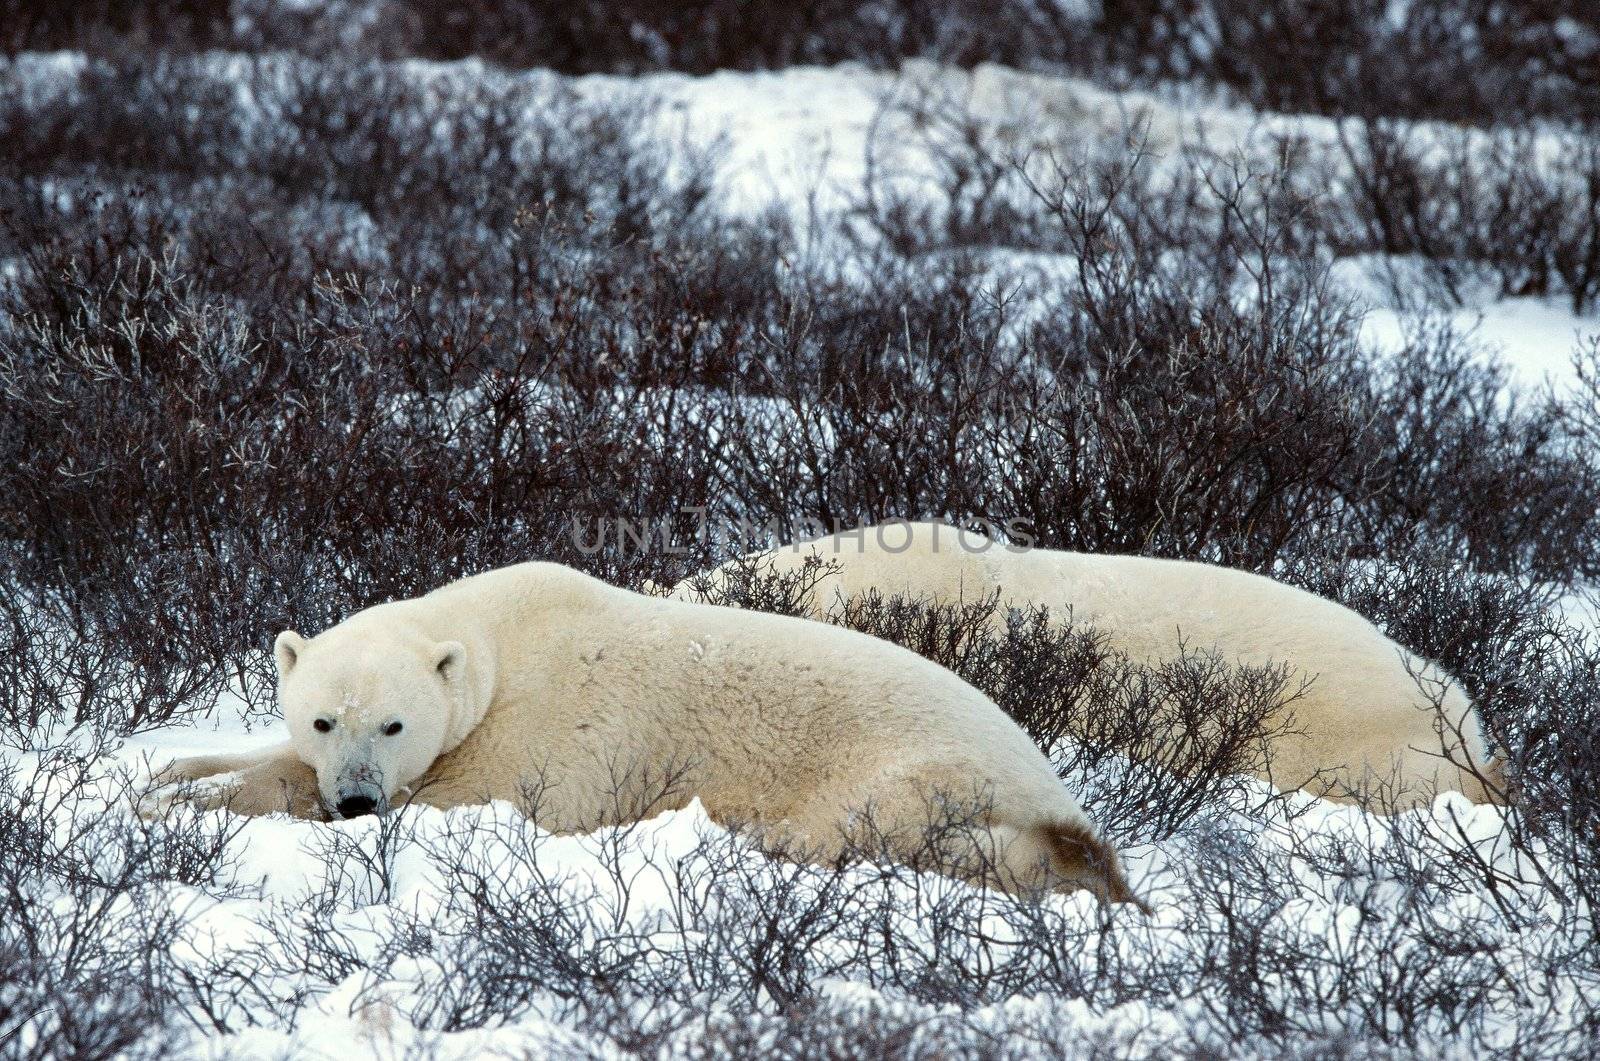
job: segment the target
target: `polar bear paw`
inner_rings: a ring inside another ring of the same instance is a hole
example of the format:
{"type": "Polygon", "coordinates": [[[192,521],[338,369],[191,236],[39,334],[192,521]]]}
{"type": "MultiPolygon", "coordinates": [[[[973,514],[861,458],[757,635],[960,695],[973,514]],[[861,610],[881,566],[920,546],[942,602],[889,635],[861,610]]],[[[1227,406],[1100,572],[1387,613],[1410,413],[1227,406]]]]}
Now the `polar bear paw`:
{"type": "Polygon", "coordinates": [[[166,780],[145,792],[138,801],[137,810],[140,817],[150,820],[166,817],[175,807],[182,805],[201,811],[226,809],[240,790],[243,779],[238,771],[197,778],[181,777],[175,780],[166,780]]]}

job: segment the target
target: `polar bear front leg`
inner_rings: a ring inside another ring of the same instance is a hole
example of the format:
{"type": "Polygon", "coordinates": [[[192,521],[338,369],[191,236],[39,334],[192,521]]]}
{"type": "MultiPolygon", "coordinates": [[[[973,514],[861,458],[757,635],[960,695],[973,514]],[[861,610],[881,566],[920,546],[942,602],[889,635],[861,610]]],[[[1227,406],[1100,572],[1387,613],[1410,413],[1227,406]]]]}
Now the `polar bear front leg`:
{"type": "Polygon", "coordinates": [[[326,820],[314,770],[297,757],[287,742],[258,751],[227,755],[209,755],[178,760],[156,773],[138,805],[140,816],[158,819],[180,802],[204,810],[225,809],[248,816],[283,813],[302,819],[326,820]]]}

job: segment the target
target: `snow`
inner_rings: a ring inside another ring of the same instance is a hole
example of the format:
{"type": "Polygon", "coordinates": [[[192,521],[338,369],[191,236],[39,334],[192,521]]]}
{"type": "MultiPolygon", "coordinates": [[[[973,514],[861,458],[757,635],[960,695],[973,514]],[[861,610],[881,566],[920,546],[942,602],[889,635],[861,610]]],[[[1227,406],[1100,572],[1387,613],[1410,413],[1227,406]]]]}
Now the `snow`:
{"type": "Polygon", "coordinates": [[[47,53],[25,53],[8,57],[0,56],[0,74],[6,78],[12,102],[19,103],[30,109],[41,107],[48,101],[70,90],[88,64],[88,58],[82,52],[51,52],[47,53]]]}
{"type": "MultiPolygon", "coordinates": [[[[234,1034],[195,1034],[185,1049],[191,1056],[241,1058],[426,1050],[440,1059],[569,1051],[588,1056],[624,1056],[609,1039],[580,1020],[580,1001],[532,989],[504,1020],[468,1030],[450,1030],[442,1013],[457,993],[482,989],[456,980],[486,972],[501,941],[484,909],[583,911],[583,937],[553,946],[636,948],[636,961],[674,978],[709,939],[750,915],[721,908],[740,897],[793,886],[815,899],[830,887],[828,872],[769,859],[713,823],[697,801],[639,824],[578,836],[545,834],[507,802],[448,810],[414,806],[387,818],[313,824],[276,816],[232,821],[219,811],[202,816],[212,830],[231,830],[227,870],[205,887],[169,885],[170,902],[186,921],[174,955],[194,969],[253,968],[252,989],[224,1007],[234,1034]],[[346,954],[344,972],[302,968],[292,958],[322,947],[346,954]],[[271,1000],[296,1000],[291,1021],[271,1000]],[[421,932],[429,941],[419,950],[403,944],[421,932]]],[[[1234,811],[1221,826],[1234,852],[1297,879],[1299,895],[1264,921],[1263,930],[1304,954],[1361,954],[1372,945],[1372,918],[1408,924],[1410,895],[1400,882],[1387,882],[1395,854],[1423,843],[1469,845],[1508,875],[1518,869],[1500,808],[1473,805],[1454,792],[1394,819],[1299,794],[1262,808],[1269,786],[1241,777],[1234,811]]],[[[1041,991],[958,1009],[915,1001],[871,982],[879,976],[856,956],[858,928],[843,924],[810,940],[807,959],[847,970],[822,982],[821,1005],[845,1026],[891,1019],[909,1026],[954,1021],[956,1041],[986,1035],[1047,1035],[1053,1042],[1114,1047],[1118,1057],[1160,1057],[1207,1035],[1207,1008],[1198,998],[1158,1008],[1140,1000],[1101,1008],[1041,991]]],[[[1192,940],[1242,912],[1217,906],[1193,835],[1123,849],[1129,876],[1155,909],[1147,919],[1125,907],[1115,912],[1111,935],[1094,900],[1082,892],[1045,901],[1052,930],[1111,947],[1119,962],[1183,968],[1192,940]]],[[[938,953],[935,911],[971,907],[972,951],[952,958],[976,970],[1023,956],[1037,925],[1017,919],[1008,897],[905,868],[863,866],[847,871],[843,893],[868,896],[860,910],[887,912],[899,948],[938,953]]],[[[282,723],[246,727],[224,710],[210,721],[148,733],[127,741],[107,766],[139,775],[175,756],[261,745],[282,739],[282,723]]],[[[659,1056],[704,1056],[706,1028],[750,1019],[744,1007],[712,992],[687,1024],[650,997],[621,1000],[636,1013],[654,1013],[670,1028],[659,1056]]],[[[1425,922],[1436,931],[1497,920],[1483,897],[1460,893],[1425,922]]],[[[1513,971],[1537,952],[1510,935],[1495,942],[1500,960],[1513,971]]],[[[1340,1019],[1335,1010],[1306,1016],[1336,1035],[1340,1019]]],[[[1075,959],[1091,970],[1102,958],[1090,942],[1075,959]]],[[[508,930],[526,939],[534,921],[508,930]]]]}
{"type": "Polygon", "coordinates": [[[724,71],[698,77],[672,73],[626,78],[596,75],[573,79],[574,89],[595,99],[623,92],[649,91],[683,119],[691,138],[705,145],[725,136],[730,156],[722,178],[730,212],[753,214],[774,200],[802,207],[816,194],[825,208],[844,209],[860,196],[875,152],[888,153],[897,176],[921,177],[934,172],[920,138],[928,130],[908,124],[895,108],[913,100],[935,101],[983,125],[1000,150],[1025,155],[1052,150],[1072,155],[1087,144],[1122,141],[1139,130],[1155,154],[1169,156],[1185,143],[1200,139],[1220,153],[1251,148],[1264,149],[1280,136],[1308,137],[1325,145],[1336,141],[1336,127],[1326,119],[1258,114],[1213,103],[1199,109],[1181,108],[1154,92],[1113,92],[1078,78],[1024,72],[986,62],[966,71],[913,59],[896,72],[873,70],[857,64],[750,72],[724,71]]]}
{"type": "Polygon", "coordinates": [[[1380,352],[1401,350],[1422,319],[1442,323],[1476,341],[1485,355],[1504,362],[1524,387],[1536,388],[1547,384],[1568,391],[1577,381],[1571,358],[1584,343],[1600,336],[1600,314],[1574,314],[1569,302],[1554,297],[1526,297],[1489,301],[1440,315],[1430,314],[1424,319],[1386,306],[1369,310],[1363,321],[1362,339],[1380,352]]]}
{"type": "Polygon", "coordinates": [[[1555,614],[1564,622],[1593,636],[1600,636],[1600,584],[1589,584],[1575,587],[1559,595],[1554,604],[1555,614]]]}
{"type": "MultiPolygon", "coordinates": [[[[752,74],[723,72],[699,78],[663,74],[641,80],[640,86],[659,94],[669,109],[683,117],[692,133],[704,144],[725,135],[729,146],[729,159],[722,178],[728,211],[755,215],[771,200],[803,200],[800,194],[817,187],[836,206],[864,180],[868,131],[886,85],[884,75],[849,66],[835,69],[800,68],[752,74]]],[[[616,78],[587,78],[579,81],[578,90],[604,95],[615,90],[616,78]]]]}
{"type": "MultiPolygon", "coordinates": [[[[205,889],[173,885],[170,898],[188,920],[176,954],[197,969],[214,968],[259,951],[301,954],[317,933],[333,933],[354,964],[332,980],[284,962],[263,967],[250,998],[305,998],[293,1022],[275,1019],[267,1006],[226,1014],[237,1034],[198,1036],[188,1045],[194,1057],[261,1058],[428,1049],[439,1058],[473,1058],[495,1050],[525,1056],[558,1049],[620,1057],[604,1036],[577,1030],[572,1000],[534,990],[511,1019],[476,1030],[440,1030],[439,1010],[461,968],[479,969],[471,943],[485,928],[467,882],[486,881],[498,901],[583,907],[593,913],[591,948],[617,940],[648,941],[640,959],[670,970],[718,926],[716,908],[736,894],[717,889],[731,857],[746,887],[825,887],[826,873],[769,860],[712,823],[698,802],[641,824],[578,837],[542,833],[508,803],[442,810],[416,806],[390,818],[311,824],[276,816],[235,822],[230,869],[205,889]],[[396,953],[394,943],[421,927],[433,940],[422,953],[396,953]]],[[[1260,857],[1279,860],[1301,878],[1301,896],[1271,918],[1271,930],[1312,950],[1359,950],[1374,894],[1382,894],[1381,868],[1371,864],[1367,884],[1326,872],[1348,846],[1375,853],[1422,832],[1449,843],[1457,832],[1501,862],[1502,811],[1447,794],[1422,810],[1390,820],[1354,808],[1298,796],[1263,817],[1236,816],[1228,828],[1260,857]]],[[[1119,1056],[1160,1058],[1204,1029],[1204,1013],[1177,1003],[1168,1011],[1137,1001],[1097,1011],[1083,1001],[1026,993],[966,1010],[962,1026],[1005,1035],[1043,1026],[1077,1041],[1115,1044],[1119,1056]]],[[[1123,908],[1114,942],[1128,961],[1178,961],[1198,925],[1220,916],[1188,869],[1194,853],[1181,838],[1125,850],[1129,873],[1156,909],[1148,920],[1123,908]]],[[[893,930],[906,946],[934,947],[922,918],[952,903],[980,903],[985,943],[966,960],[1003,963],[1029,930],[1007,913],[1007,898],[929,874],[864,867],[851,871],[849,888],[865,889],[896,914],[893,930]]],[[[117,758],[124,767],[167,755],[271,741],[282,727],[241,728],[225,723],[173,728],[129,741],[117,758]]],[[[858,974],[825,981],[824,1005],[855,1022],[893,1011],[908,1022],[955,1016],[946,1007],[911,1001],[860,979],[858,974]]],[[[1102,914],[1092,898],[1079,892],[1047,901],[1062,931],[1097,935],[1102,914]]],[[[661,1056],[692,1052],[705,1022],[738,1019],[741,1008],[712,996],[707,1014],[667,1039],[661,1056]]],[[[812,943],[813,958],[845,960],[853,944],[847,935],[824,935],[812,943]]],[[[1266,792],[1261,783],[1241,779],[1241,800],[1266,792]]],[[[1485,912],[1469,903],[1451,915],[1469,919],[1485,912]]],[[[1517,962],[1515,941],[1507,939],[1501,959],[1517,962]]],[[[223,813],[211,813],[213,828],[230,827],[223,813]]],[[[1405,890],[1395,886],[1390,901],[1402,903],[1405,890]]]]}

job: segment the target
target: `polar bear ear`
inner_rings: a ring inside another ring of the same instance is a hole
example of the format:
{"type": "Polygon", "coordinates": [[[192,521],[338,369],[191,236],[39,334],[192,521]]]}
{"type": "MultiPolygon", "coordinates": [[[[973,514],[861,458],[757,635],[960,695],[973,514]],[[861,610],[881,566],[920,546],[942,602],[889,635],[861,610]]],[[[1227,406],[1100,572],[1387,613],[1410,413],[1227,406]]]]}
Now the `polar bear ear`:
{"type": "Polygon", "coordinates": [[[435,647],[435,670],[447,681],[454,681],[460,677],[465,660],[466,649],[462,643],[455,641],[439,642],[435,647]]]}
{"type": "Polygon", "coordinates": [[[297,633],[288,629],[278,635],[274,643],[274,654],[280,678],[287,676],[296,663],[305,645],[304,639],[297,633]]]}

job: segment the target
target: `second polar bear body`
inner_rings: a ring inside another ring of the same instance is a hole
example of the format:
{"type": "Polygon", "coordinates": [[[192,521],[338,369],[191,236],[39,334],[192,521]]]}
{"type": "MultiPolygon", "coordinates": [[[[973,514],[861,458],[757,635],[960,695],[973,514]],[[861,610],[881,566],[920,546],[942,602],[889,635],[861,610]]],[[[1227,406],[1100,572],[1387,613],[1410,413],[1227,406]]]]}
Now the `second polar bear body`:
{"type": "MultiPolygon", "coordinates": [[[[1477,778],[1443,760],[1443,748],[1460,755],[1453,733],[1442,739],[1435,725],[1441,711],[1448,729],[1460,728],[1467,758],[1482,767],[1490,761],[1477,718],[1462,689],[1432,664],[1410,654],[1357,612],[1313,594],[1257,574],[1198,562],[1008,547],[943,523],[923,522],[879,525],[757,554],[760,569],[794,574],[814,555],[823,566],[804,603],[817,619],[841,601],[870,592],[945,603],[980,601],[998,593],[1001,603],[1049,608],[1051,615],[1093,628],[1115,649],[1138,663],[1159,663],[1185,651],[1218,652],[1228,663],[1290,667],[1289,693],[1309,682],[1289,708],[1297,731],[1273,740],[1270,778],[1281,786],[1305,786],[1328,798],[1349,799],[1354,791],[1370,788],[1398,806],[1412,805],[1437,791],[1456,790],[1481,803],[1491,798],[1477,778]]],[[[673,594],[693,599],[697,579],[680,583],[673,594]]]]}
{"type": "Polygon", "coordinates": [[[291,743],[264,754],[182,761],[165,776],[173,784],[221,775],[207,802],[247,813],[367,813],[405,799],[442,807],[527,798],[541,826],[559,832],[582,832],[701,801],[712,818],[754,830],[811,858],[841,855],[854,824],[898,857],[919,856],[941,796],[978,810],[982,849],[935,853],[954,873],[992,866],[1018,886],[1087,887],[1105,899],[1134,901],[1115,856],[1028,737],[985,696],[942,668],[883,640],[794,618],[749,613],[634,594],[555,564],[527,563],[464,579],[421,597],[369,608],[309,640],[287,631],[278,638],[279,692],[291,743]]]}

